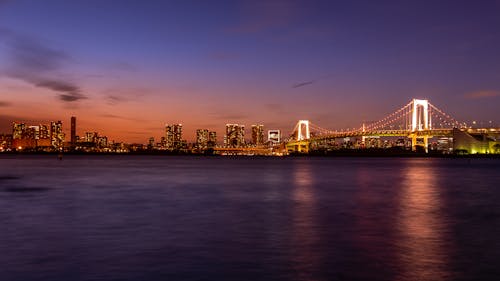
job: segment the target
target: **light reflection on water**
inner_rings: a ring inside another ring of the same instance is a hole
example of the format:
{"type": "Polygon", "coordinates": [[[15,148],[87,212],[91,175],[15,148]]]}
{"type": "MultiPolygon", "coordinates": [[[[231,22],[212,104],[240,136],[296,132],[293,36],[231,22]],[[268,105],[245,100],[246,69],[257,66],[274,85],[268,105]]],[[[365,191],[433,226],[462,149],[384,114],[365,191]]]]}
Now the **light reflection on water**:
{"type": "Polygon", "coordinates": [[[87,280],[408,280],[496,280],[500,273],[500,244],[497,237],[500,230],[500,160],[343,158],[207,158],[132,156],[114,157],[90,156],[67,156],[63,161],[41,156],[11,156],[0,158],[0,280],[18,281],[87,280]]]}
{"type": "Polygon", "coordinates": [[[316,201],[314,187],[314,177],[311,164],[307,162],[301,162],[294,166],[293,179],[292,196],[294,203],[292,212],[293,220],[291,243],[290,247],[292,254],[293,262],[293,270],[297,280],[314,280],[313,275],[318,269],[318,263],[321,258],[318,246],[318,242],[316,206],[315,205],[316,201]]]}
{"type": "Polygon", "coordinates": [[[422,280],[450,280],[449,263],[449,255],[446,250],[449,239],[446,235],[450,230],[451,225],[442,218],[447,214],[442,214],[442,203],[440,197],[438,175],[432,166],[428,166],[425,160],[407,165],[404,170],[404,178],[401,187],[398,229],[400,233],[400,239],[395,242],[399,248],[399,257],[403,269],[400,273],[401,279],[422,280]]]}

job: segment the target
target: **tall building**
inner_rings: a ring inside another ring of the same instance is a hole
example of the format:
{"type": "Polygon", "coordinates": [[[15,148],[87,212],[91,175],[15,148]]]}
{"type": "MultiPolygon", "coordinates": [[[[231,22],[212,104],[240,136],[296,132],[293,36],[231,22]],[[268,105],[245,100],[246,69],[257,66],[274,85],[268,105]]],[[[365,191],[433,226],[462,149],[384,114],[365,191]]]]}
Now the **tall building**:
{"type": "Polygon", "coordinates": [[[64,140],[64,134],[62,128],[62,124],[61,120],[56,122],[52,121],[50,127],[50,135],[51,143],[54,148],[60,148],[63,146],[64,140]]]}
{"type": "Polygon", "coordinates": [[[105,136],[98,136],[97,141],[97,146],[100,148],[104,148],[108,147],[108,138],[105,136]]]}
{"type": "Polygon", "coordinates": [[[217,135],[215,131],[210,131],[208,134],[208,140],[207,144],[208,148],[212,148],[216,147],[217,143],[217,135]]]}
{"type": "Polygon", "coordinates": [[[17,148],[21,147],[24,149],[30,149],[38,147],[49,147],[54,145],[51,138],[51,132],[48,126],[43,124],[35,125],[30,125],[28,126],[24,123],[19,123],[13,122],[13,145],[17,148]]]}
{"type": "Polygon", "coordinates": [[[72,116],[71,119],[71,147],[73,147],[73,149],[76,145],[76,117],[72,116]]]}
{"type": "Polygon", "coordinates": [[[264,129],[263,125],[252,125],[252,143],[257,146],[265,144],[264,143],[264,129]]]}
{"type": "Polygon", "coordinates": [[[209,131],[206,129],[197,129],[196,132],[196,148],[199,149],[204,149],[208,148],[209,135],[209,131]]]}
{"type": "Polygon", "coordinates": [[[14,140],[18,139],[22,139],[24,135],[26,128],[26,127],[25,123],[18,123],[14,122],[13,125],[13,131],[12,136],[14,140]]]}
{"type": "Polygon", "coordinates": [[[234,147],[232,148],[242,147],[245,145],[244,134],[245,127],[244,125],[234,124],[226,124],[225,146],[228,147],[234,147]]]}
{"type": "Polygon", "coordinates": [[[153,149],[155,145],[155,141],[154,137],[150,137],[148,141],[148,143],[147,148],[151,150],[152,149],[153,149]]]}
{"type": "Polygon", "coordinates": [[[39,139],[50,139],[50,131],[47,125],[40,124],[39,127],[39,139]]]}
{"type": "Polygon", "coordinates": [[[12,135],[10,134],[0,134],[0,151],[10,150],[12,146],[12,135]]]}
{"type": "Polygon", "coordinates": [[[26,138],[29,139],[35,140],[39,139],[40,126],[35,126],[31,125],[33,126],[28,126],[28,128],[26,130],[26,138]]]}
{"type": "Polygon", "coordinates": [[[165,147],[168,149],[173,150],[182,148],[183,143],[182,140],[182,124],[166,124],[165,129],[165,147]]]}

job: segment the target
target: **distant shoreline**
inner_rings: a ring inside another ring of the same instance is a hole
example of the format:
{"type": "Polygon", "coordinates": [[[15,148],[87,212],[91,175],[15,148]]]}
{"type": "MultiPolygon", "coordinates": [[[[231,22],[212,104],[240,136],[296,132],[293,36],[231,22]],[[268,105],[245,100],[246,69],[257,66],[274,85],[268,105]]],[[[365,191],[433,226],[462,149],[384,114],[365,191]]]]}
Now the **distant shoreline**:
{"type": "MultiPolygon", "coordinates": [[[[440,153],[400,152],[364,151],[340,151],[318,152],[307,154],[292,154],[280,156],[270,155],[222,155],[212,154],[192,153],[152,152],[143,151],[139,152],[125,152],[121,153],[107,152],[64,152],[62,156],[82,156],[86,155],[99,156],[167,156],[165,157],[173,156],[209,158],[279,158],[337,158],[350,157],[373,158],[444,158],[457,159],[480,158],[500,159],[500,154],[444,154],[440,153]]],[[[5,155],[46,155],[59,156],[61,153],[53,152],[1,152],[0,156],[5,155]]]]}

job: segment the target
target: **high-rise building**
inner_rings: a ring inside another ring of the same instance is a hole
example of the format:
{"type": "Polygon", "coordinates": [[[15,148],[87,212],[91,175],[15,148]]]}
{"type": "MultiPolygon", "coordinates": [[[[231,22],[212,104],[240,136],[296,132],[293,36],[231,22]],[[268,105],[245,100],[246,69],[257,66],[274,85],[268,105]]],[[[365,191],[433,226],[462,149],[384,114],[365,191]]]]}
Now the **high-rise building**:
{"type": "Polygon", "coordinates": [[[71,119],[71,146],[73,149],[76,145],[76,117],[72,116],[71,119]]]}
{"type": "Polygon", "coordinates": [[[245,145],[244,134],[245,127],[244,125],[234,124],[226,124],[225,146],[228,147],[241,147],[245,145]]]}
{"type": "Polygon", "coordinates": [[[196,148],[199,149],[204,149],[208,148],[209,135],[209,131],[206,129],[197,129],[196,132],[196,148]]]}
{"type": "Polygon", "coordinates": [[[98,136],[97,139],[97,146],[100,148],[104,148],[108,147],[108,138],[105,136],[98,136]]]}
{"type": "Polygon", "coordinates": [[[39,139],[40,126],[35,126],[31,125],[33,126],[28,126],[28,128],[26,130],[26,138],[29,139],[35,140],[39,139]]]}
{"type": "Polygon", "coordinates": [[[147,148],[151,150],[152,149],[154,148],[154,144],[155,142],[154,137],[150,137],[148,141],[148,145],[147,148]]]}
{"type": "Polygon", "coordinates": [[[42,140],[49,139],[50,139],[50,133],[49,129],[47,125],[40,124],[39,127],[39,139],[44,139],[42,140]]]}
{"type": "Polygon", "coordinates": [[[207,144],[208,148],[212,148],[216,147],[217,143],[217,135],[215,131],[210,131],[208,134],[208,140],[207,144]]]}
{"type": "Polygon", "coordinates": [[[268,130],[268,139],[269,143],[274,144],[279,144],[281,141],[281,134],[280,130],[268,130]]]}
{"type": "Polygon", "coordinates": [[[14,122],[13,125],[13,131],[12,136],[14,140],[18,139],[22,139],[24,135],[26,127],[25,123],[18,123],[14,122]]]}
{"type": "Polygon", "coordinates": [[[11,149],[12,145],[12,135],[10,134],[0,134],[0,151],[3,151],[11,149]]]}
{"type": "Polygon", "coordinates": [[[162,148],[166,148],[166,137],[164,136],[162,136],[160,140],[160,147],[162,148]]]}
{"type": "Polygon", "coordinates": [[[56,122],[52,121],[50,127],[50,133],[51,143],[54,148],[60,148],[63,146],[64,140],[64,134],[62,128],[62,124],[61,120],[56,122]]]}
{"type": "Polygon", "coordinates": [[[165,146],[167,149],[174,150],[182,148],[183,143],[182,140],[182,124],[166,124],[165,129],[165,146]]]}
{"type": "Polygon", "coordinates": [[[96,132],[86,132],[85,135],[85,142],[90,143],[98,144],[98,133],[96,132]]]}
{"type": "Polygon", "coordinates": [[[252,125],[252,143],[257,146],[265,144],[264,143],[264,129],[263,125],[252,125]]]}

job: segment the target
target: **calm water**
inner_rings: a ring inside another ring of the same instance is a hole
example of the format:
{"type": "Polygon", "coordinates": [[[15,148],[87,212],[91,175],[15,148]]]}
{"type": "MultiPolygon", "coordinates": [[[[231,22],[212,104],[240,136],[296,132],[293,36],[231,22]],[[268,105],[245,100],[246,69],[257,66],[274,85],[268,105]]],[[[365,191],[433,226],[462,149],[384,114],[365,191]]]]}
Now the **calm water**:
{"type": "Polygon", "coordinates": [[[210,158],[145,156],[67,156],[60,162],[53,156],[0,156],[0,280],[325,280],[498,280],[500,273],[500,160],[486,159],[400,159],[360,158],[210,158]]]}

